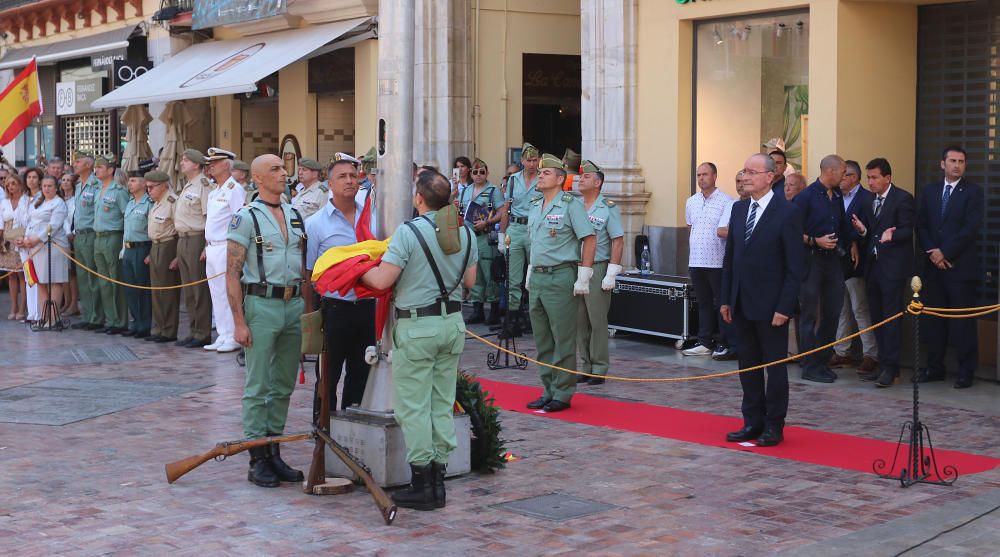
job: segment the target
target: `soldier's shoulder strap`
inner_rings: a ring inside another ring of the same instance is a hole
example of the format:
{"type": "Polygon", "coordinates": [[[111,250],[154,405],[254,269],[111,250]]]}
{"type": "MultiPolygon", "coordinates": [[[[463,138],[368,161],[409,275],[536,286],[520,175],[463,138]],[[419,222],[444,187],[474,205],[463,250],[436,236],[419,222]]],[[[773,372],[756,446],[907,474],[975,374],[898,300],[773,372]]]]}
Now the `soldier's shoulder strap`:
{"type": "Polygon", "coordinates": [[[429,264],[433,273],[439,289],[440,295],[439,301],[447,301],[450,295],[461,283],[471,255],[471,248],[472,242],[471,233],[468,226],[459,227],[465,230],[467,238],[467,244],[463,264],[459,271],[457,280],[455,285],[450,290],[446,287],[439,268],[436,263],[435,259],[423,235],[419,230],[414,221],[420,219],[424,220],[434,228],[434,224],[426,215],[422,215],[416,219],[405,222],[405,225],[410,228],[415,235],[429,264]]]}
{"type": "Polygon", "coordinates": [[[251,239],[251,243],[255,245],[259,276],[259,283],[263,285],[266,284],[266,277],[263,258],[263,238],[256,213],[253,209],[261,209],[250,204],[246,208],[252,220],[254,231],[254,235],[251,239]]]}

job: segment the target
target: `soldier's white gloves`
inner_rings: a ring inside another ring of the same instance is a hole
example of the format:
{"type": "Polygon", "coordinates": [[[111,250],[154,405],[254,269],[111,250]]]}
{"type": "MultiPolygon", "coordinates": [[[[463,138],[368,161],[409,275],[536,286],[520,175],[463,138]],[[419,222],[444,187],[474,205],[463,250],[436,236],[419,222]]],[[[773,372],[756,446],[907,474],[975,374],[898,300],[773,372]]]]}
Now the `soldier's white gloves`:
{"type": "Polygon", "coordinates": [[[529,282],[532,271],[532,266],[528,265],[526,274],[525,279],[524,286],[525,290],[529,290],[529,282]]]}
{"type": "Polygon", "coordinates": [[[605,276],[602,281],[601,286],[602,290],[607,291],[613,290],[616,284],[616,276],[621,272],[623,268],[621,265],[613,264],[609,264],[605,276]]]}
{"type": "Polygon", "coordinates": [[[574,284],[574,295],[586,295],[590,293],[589,286],[589,282],[593,275],[593,269],[590,267],[579,266],[578,269],[578,275],[577,280],[574,284]]]}
{"type": "Polygon", "coordinates": [[[507,249],[507,244],[506,246],[505,239],[506,235],[500,231],[498,234],[498,248],[500,253],[502,254],[506,253],[507,249]]]}

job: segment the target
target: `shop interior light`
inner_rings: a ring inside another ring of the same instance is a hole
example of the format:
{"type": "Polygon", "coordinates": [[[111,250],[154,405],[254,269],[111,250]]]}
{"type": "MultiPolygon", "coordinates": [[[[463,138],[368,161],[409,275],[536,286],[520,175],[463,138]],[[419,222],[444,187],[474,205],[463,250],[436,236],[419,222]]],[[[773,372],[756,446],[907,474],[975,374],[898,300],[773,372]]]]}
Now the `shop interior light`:
{"type": "Polygon", "coordinates": [[[780,38],[781,37],[782,37],[786,28],[786,24],[782,23],[778,23],[776,27],[776,36],[780,38]]]}
{"type": "Polygon", "coordinates": [[[713,32],[713,40],[716,46],[721,45],[725,42],[724,41],[719,31],[718,27],[716,27],[713,32]]]}
{"type": "Polygon", "coordinates": [[[795,25],[797,34],[802,34],[802,33],[804,29],[804,22],[800,20],[795,25]]]}

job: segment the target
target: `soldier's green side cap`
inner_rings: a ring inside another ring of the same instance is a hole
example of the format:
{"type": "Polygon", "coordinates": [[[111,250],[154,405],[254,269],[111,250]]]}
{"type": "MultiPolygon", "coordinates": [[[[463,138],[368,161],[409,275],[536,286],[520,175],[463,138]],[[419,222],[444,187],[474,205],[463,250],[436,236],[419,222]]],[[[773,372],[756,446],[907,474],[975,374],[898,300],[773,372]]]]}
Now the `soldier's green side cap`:
{"type": "Polygon", "coordinates": [[[238,170],[249,172],[250,168],[248,164],[241,160],[235,160],[233,163],[233,169],[238,170]]]}
{"type": "Polygon", "coordinates": [[[322,165],[317,161],[313,159],[309,158],[301,158],[298,163],[300,167],[301,166],[308,169],[316,171],[322,171],[323,169],[322,165]]]}
{"type": "Polygon", "coordinates": [[[144,179],[148,182],[165,183],[169,181],[169,177],[167,173],[158,170],[154,170],[146,173],[145,172],[144,179]]]}
{"type": "Polygon", "coordinates": [[[201,165],[205,165],[205,158],[204,154],[199,151],[195,149],[187,149],[183,152],[183,156],[192,162],[201,165]]]}
{"type": "Polygon", "coordinates": [[[100,156],[95,158],[94,166],[113,166],[115,163],[115,157],[113,153],[100,156]]]}
{"type": "Polygon", "coordinates": [[[577,153],[571,149],[567,149],[564,154],[563,159],[565,165],[567,169],[571,169],[575,171],[580,166],[581,162],[581,155],[577,153]]]}
{"type": "Polygon", "coordinates": [[[364,163],[371,162],[375,162],[377,158],[377,153],[375,147],[371,147],[360,159],[364,163]]]}
{"type": "Polygon", "coordinates": [[[74,160],[85,157],[88,158],[93,158],[93,155],[86,151],[78,150],[74,152],[73,157],[74,160]]]}
{"type": "Polygon", "coordinates": [[[539,166],[540,169],[545,168],[554,168],[563,169],[563,165],[562,160],[558,158],[551,154],[546,153],[541,155],[539,166]]]}
{"type": "Polygon", "coordinates": [[[580,167],[580,173],[601,172],[601,168],[593,162],[589,160],[583,160],[580,167]]]}
{"type": "Polygon", "coordinates": [[[538,148],[529,143],[525,142],[522,147],[521,158],[532,158],[539,157],[539,152],[538,148]]]}

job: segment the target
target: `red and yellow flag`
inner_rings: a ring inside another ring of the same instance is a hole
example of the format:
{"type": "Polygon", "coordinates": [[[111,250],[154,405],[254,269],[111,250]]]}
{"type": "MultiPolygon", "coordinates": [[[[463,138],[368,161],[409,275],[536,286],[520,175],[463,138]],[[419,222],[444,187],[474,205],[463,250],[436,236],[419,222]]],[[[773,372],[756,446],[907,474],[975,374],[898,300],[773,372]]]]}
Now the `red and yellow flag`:
{"type": "Polygon", "coordinates": [[[27,66],[7,87],[0,95],[0,144],[8,144],[31,123],[32,119],[42,113],[42,101],[40,91],[36,60],[33,58],[27,66]]]}

